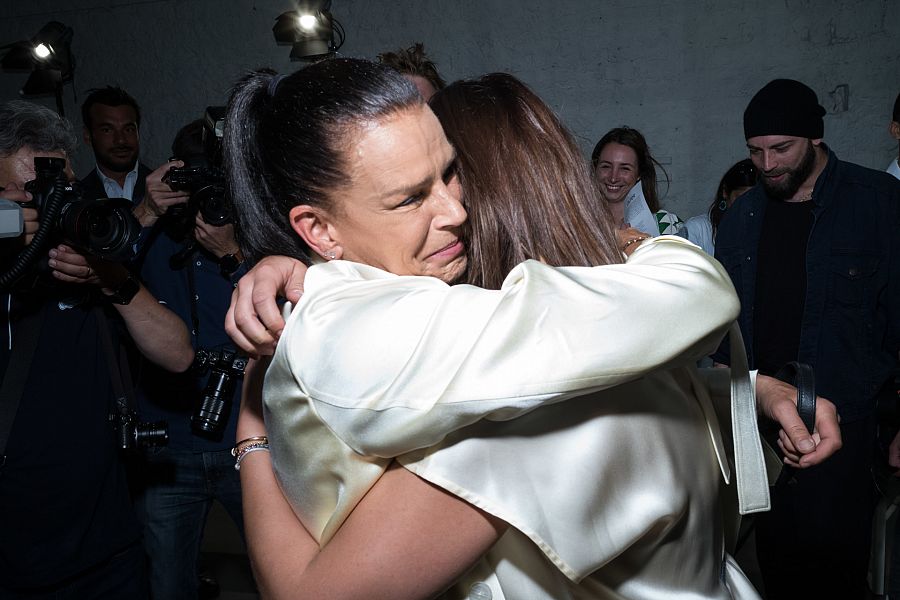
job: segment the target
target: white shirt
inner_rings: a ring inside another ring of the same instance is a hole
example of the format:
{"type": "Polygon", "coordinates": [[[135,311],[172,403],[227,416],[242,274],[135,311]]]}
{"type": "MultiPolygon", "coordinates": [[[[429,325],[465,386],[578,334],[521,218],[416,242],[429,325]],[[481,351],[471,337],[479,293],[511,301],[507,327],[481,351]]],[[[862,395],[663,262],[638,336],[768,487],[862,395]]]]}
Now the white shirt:
{"type": "Polygon", "coordinates": [[[432,277],[398,277],[367,266],[337,260],[309,269],[303,297],[290,317],[266,377],[265,413],[276,473],[297,516],[320,544],[327,543],[394,456],[409,470],[509,523],[512,527],[447,596],[464,598],[473,585],[485,586],[495,598],[670,598],[675,589],[698,598],[757,597],[739,569],[715,559],[724,556],[720,527],[715,526],[719,475],[715,420],[692,391],[697,385],[684,369],[665,370],[697,359],[715,346],[739,310],[728,275],[695,246],[679,238],[663,237],[643,244],[625,264],[591,268],[552,268],[531,260],[514,268],[499,291],[463,285],[451,287],[432,277]],[[677,343],[659,339],[652,325],[663,312],[685,324],[677,343]]]}
{"type": "Polygon", "coordinates": [[[135,161],[133,169],[127,173],[124,186],[120,186],[117,181],[106,176],[101,169],[99,165],[96,165],[96,171],[104,187],[107,197],[112,198],[125,198],[129,200],[133,200],[133,192],[137,181],[138,175],[139,161],[135,161]]]}
{"type": "Polygon", "coordinates": [[[899,179],[900,179],[900,166],[897,159],[892,159],[886,170],[888,173],[899,179]]]}

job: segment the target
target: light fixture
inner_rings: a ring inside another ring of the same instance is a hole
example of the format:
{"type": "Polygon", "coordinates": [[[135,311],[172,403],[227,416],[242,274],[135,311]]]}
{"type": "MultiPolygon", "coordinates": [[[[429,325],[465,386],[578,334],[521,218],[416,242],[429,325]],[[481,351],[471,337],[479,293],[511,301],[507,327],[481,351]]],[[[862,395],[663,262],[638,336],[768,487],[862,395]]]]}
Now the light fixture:
{"type": "Polygon", "coordinates": [[[331,56],[343,44],[345,35],[342,26],[330,13],[331,0],[312,0],[300,3],[296,10],[286,12],[279,15],[273,28],[273,34],[278,44],[292,46],[290,60],[314,60],[331,56]]]}
{"type": "Polygon", "coordinates": [[[44,26],[33,38],[9,44],[0,48],[6,51],[0,62],[2,69],[9,72],[30,72],[30,76],[20,91],[21,95],[27,97],[56,94],[58,112],[63,116],[62,89],[64,84],[74,80],[74,58],[71,52],[71,42],[74,34],[73,29],[57,21],[51,21],[44,26]]]}

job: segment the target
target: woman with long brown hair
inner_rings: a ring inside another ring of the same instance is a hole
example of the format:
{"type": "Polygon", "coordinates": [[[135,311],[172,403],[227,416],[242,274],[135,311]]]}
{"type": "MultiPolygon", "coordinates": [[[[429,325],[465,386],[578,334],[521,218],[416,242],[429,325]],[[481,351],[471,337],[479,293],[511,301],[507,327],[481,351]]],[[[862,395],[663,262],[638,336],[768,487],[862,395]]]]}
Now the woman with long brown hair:
{"type": "MultiPolygon", "coordinates": [[[[262,589],[275,595],[307,594],[320,597],[430,597],[452,586],[446,597],[541,598],[662,598],[681,592],[709,598],[755,597],[737,568],[725,560],[717,511],[719,477],[717,426],[686,371],[666,368],[691,361],[723,331],[734,311],[721,269],[690,244],[670,238],[646,243],[620,266],[612,232],[594,212],[587,168],[576,156],[575,146],[552,112],[518,80],[497,75],[452,85],[437,96],[435,107],[457,144],[459,181],[450,154],[439,160],[429,153],[444,150],[440,139],[429,134],[427,120],[406,131],[407,112],[369,122],[352,146],[353,182],[342,197],[359,198],[365,178],[386,175],[393,190],[400,172],[387,171],[377,146],[406,164],[406,150],[432,165],[423,171],[443,174],[447,189],[462,186],[473,221],[468,270],[496,261],[483,278],[488,286],[517,254],[586,265],[558,268],[531,260],[515,266],[494,291],[446,284],[434,278],[397,276],[356,262],[337,260],[310,268],[303,296],[289,320],[266,378],[266,422],[250,402],[241,411],[238,451],[247,508],[248,542],[262,589]],[[691,330],[678,348],[616,326],[653,304],[686,314],[691,330]],[[462,140],[493,120],[496,134],[474,143],[492,147],[481,157],[462,140]],[[482,172],[506,181],[479,191],[470,188],[482,172]],[[256,442],[266,434],[273,449],[272,461],[256,442]],[[541,222],[532,220],[531,204],[550,212],[541,222]],[[583,242],[587,250],[558,248],[583,242]],[[580,239],[596,233],[602,242],[580,239]]],[[[358,243],[339,220],[304,228],[310,208],[289,211],[301,238],[327,258],[336,246],[346,256],[358,243]]],[[[442,184],[430,183],[397,204],[400,215],[436,210],[431,189],[443,197],[442,184]]]]}

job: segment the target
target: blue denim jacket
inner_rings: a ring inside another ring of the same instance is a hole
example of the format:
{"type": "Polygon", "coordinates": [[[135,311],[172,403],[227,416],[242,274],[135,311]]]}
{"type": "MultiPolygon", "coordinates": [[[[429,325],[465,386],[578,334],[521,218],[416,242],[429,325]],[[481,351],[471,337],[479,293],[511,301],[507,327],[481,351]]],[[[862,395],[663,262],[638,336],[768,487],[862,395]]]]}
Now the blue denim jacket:
{"type": "MultiPolygon", "coordinates": [[[[815,371],[817,393],[835,403],[844,423],[868,416],[873,411],[878,391],[897,373],[900,342],[900,181],[885,173],[838,160],[829,149],[828,163],[813,188],[814,222],[807,244],[806,263],[807,288],[802,322],[798,360],[812,365],[815,371]]],[[[753,355],[754,307],[757,254],[767,197],[760,183],[739,199],[722,220],[716,238],[715,255],[729,273],[742,304],[739,320],[751,368],[757,363],[753,355]]],[[[718,362],[729,364],[727,343],[723,343],[713,358],[718,362]]]]}

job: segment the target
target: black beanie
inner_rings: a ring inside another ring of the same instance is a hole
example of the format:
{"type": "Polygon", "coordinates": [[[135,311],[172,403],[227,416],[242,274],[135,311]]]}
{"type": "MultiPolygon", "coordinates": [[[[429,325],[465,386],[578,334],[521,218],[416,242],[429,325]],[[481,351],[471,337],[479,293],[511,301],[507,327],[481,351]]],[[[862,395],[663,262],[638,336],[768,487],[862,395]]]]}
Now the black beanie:
{"type": "Polygon", "coordinates": [[[776,79],[764,86],[751,100],[744,113],[744,124],[745,140],[756,136],[775,135],[795,136],[812,139],[821,139],[824,134],[824,126],[823,117],[827,112],[818,102],[818,98],[813,90],[801,82],[789,79],[776,79]]]}

